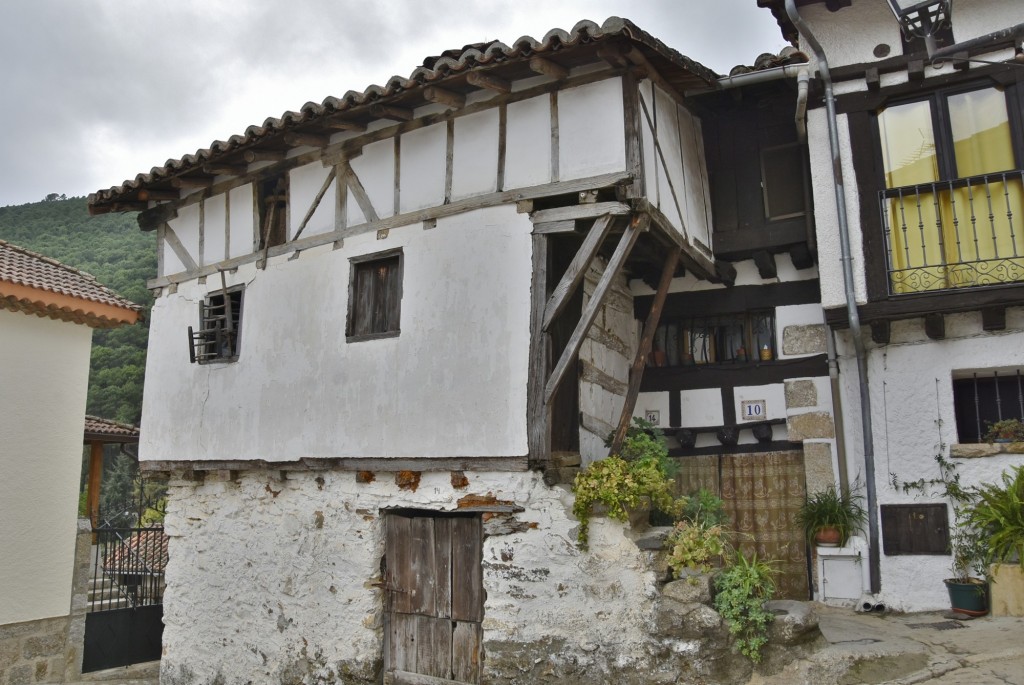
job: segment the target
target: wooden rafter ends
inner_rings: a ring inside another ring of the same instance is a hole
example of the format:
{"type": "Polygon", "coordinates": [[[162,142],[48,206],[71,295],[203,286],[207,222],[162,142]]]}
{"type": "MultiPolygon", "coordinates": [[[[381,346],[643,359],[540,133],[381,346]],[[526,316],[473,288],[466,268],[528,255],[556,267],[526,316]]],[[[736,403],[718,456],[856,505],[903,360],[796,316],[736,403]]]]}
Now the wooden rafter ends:
{"type": "Polygon", "coordinates": [[[284,151],[272,150],[249,150],[243,153],[243,159],[250,163],[259,162],[276,162],[284,160],[288,154],[284,151]]]}
{"type": "Polygon", "coordinates": [[[642,214],[633,217],[619,241],[582,314],[580,319],[547,382],[544,391],[544,402],[548,405],[563,380],[572,362],[576,358],[588,331],[600,309],[615,277],[620,272],[640,234],[647,230],[650,220],[648,215],[642,214]]]}
{"type": "Polygon", "coordinates": [[[536,73],[548,76],[556,80],[563,80],[569,77],[569,70],[566,68],[546,58],[535,56],[529,62],[530,69],[536,73]]]}
{"type": "Polygon", "coordinates": [[[179,191],[167,191],[143,189],[138,192],[138,201],[171,201],[180,199],[181,195],[179,191]]]}
{"type": "Polygon", "coordinates": [[[609,232],[613,223],[612,215],[604,214],[596,219],[594,223],[566,271],[553,291],[544,309],[543,330],[547,331],[556,317],[562,312],[585,277],[586,272],[609,232]]]}
{"type": "Polygon", "coordinates": [[[192,188],[205,188],[213,185],[213,176],[180,176],[171,179],[170,183],[172,187],[181,189],[192,188]]]}
{"type": "Polygon", "coordinates": [[[494,91],[499,93],[506,94],[511,92],[511,82],[508,80],[495,75],[479,71],[472,71],[467,76],[467,82],[477,87],[494,91]]]}
{"type": "Polygon", "coordinates": [[[666,300],[669,288],[681,255],[681,249],[677,247],[670,251],[665,261],[654,300],[645,322],[642,334],[630,372],[628,386],[619,422],[612,443],[610,453],[615,454],[619,452],[632,419],[633,413],[640,388],[646,363],[666,300]]]}
{"type": "Polygon", "coordinates": [[[218,163],[214,164],[209,164],[202,166],[205,173],[217,175],[229,175],[238,176],[246,173],[247,169],[247,164],[239,164],[218,163]]]}
{"type": "Polygon", "coordinates": [[[413,110],[408,108],[401,107],[390,105],[384,105],[378,104],[370,106],[370,115],[377,118],[386,118],[401,122],[406,121],[411,121],[413,118],[413,110]]]}
{"type": "Polygon", "coordinates": [[[284,134],[283,139],[286,144],[295,147],[301,146],[320,147],[325,147],[329,142],[331,136],[308,133],[299,133],[288,133],[284,134]]]}
{"type": "Polygon", "coordinates": [[[349,120],[335,118],[337,119],[324,120],[323,125],[329,128],[336,130],[358,132],[365,132],[367,128],[365,124],[349,120]]]}
{"type": "Polygon", "coordinates": [[[434,86],[429,86],[423,89],[423,96],[429,101],[456,109],[460,109],[465,106],[466,100],[465,96],[450,90],[434,86]]]}

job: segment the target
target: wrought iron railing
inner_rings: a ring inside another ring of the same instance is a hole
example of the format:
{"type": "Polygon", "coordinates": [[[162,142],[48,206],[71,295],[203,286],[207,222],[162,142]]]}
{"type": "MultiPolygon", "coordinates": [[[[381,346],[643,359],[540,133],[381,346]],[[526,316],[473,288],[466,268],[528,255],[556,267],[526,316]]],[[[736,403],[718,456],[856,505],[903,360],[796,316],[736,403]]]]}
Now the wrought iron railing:
{"type": "Polygon", "coordinates": [[[900,294],[1004,284],[1024,281],[1024,170],[1014,170],[946,181],[939,181],[882,190],[879,195],[885,240],[890,294],[900,294]]]}
{"type": "Polygon", "coordinates": [[[165,586],[164,573],[168,558],[168,539],[161,526],[143,528],[101,528],[93,531],[94,541],[88,597],[90,611],[100,611],[160,604],[165,586]]]}

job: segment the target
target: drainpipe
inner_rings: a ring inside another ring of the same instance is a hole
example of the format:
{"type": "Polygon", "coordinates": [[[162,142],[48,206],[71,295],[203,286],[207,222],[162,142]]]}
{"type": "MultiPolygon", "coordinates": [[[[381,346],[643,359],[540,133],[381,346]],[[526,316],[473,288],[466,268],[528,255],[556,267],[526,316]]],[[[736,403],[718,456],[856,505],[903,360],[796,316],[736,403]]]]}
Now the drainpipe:
{"type": "Polygon", "coordinates": [[[849,491],[849,484],[845,444],[844,422],[842,410],[841,389],[839,379],[839,370],[835,342],[832,331],[826,331],[827,358],[832,398],[832,404],[836,435],[836,442],[838,477],[841,492],[845,493],[849,491]]]}
{"type": "Polygon", "coordinates": [[[868,533],[870,584],[872,595],[880,592],[880,560],[878,539],[879,535],[871,411],[866,353],[861,334],[861,329],[856,300],[845,193],[841,161],[835,98],[827,59],[821,46],[797,12],[795,0],[785,0],[787,15],[814,54],[818,65],[818,70],[824,86],[830,148],[832,156],[833,181],[838,220],[845,293],[850,330],[854,345],[858,370],[865,467],[866,488],[869,529],[868,533]]]}

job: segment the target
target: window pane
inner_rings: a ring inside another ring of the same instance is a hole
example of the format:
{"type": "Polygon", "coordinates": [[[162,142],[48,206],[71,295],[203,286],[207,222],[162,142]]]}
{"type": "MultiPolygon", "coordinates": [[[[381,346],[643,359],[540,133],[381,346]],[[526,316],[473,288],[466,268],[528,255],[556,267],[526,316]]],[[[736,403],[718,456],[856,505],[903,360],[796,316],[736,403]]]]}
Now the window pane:
{"type": "Polygon", "coordinates": [[[934,134],[932,124],[930,104],[927,100],[890,107],[880,113],[878,118],[887,188],[894,188],[935,181],[939,178],[934,134]]]}
{"type": "Polygon", "coordinates": [[[958,177],[966,177],[1015,168],[1009,123],[1004,93],[994,89],[985,89],[949,96],[948,102],[958,177]]]}

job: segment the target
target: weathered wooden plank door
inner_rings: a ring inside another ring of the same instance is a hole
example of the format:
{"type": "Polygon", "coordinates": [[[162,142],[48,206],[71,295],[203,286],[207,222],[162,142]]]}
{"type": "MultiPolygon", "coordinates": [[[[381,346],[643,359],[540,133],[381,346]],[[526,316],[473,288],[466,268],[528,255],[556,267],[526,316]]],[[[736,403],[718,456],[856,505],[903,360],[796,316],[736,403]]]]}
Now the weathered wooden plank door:
{"type": "Polygon", "coordinates": [[[395,513],[386,515],[386,552],[385,563],[386,611],[384,648],[386,681],[397,685],[427,683],[479,683],[481,675],[483,599],[482,574],[482,524],[479,516],[439,515],[427,512],[395,513]]]}

